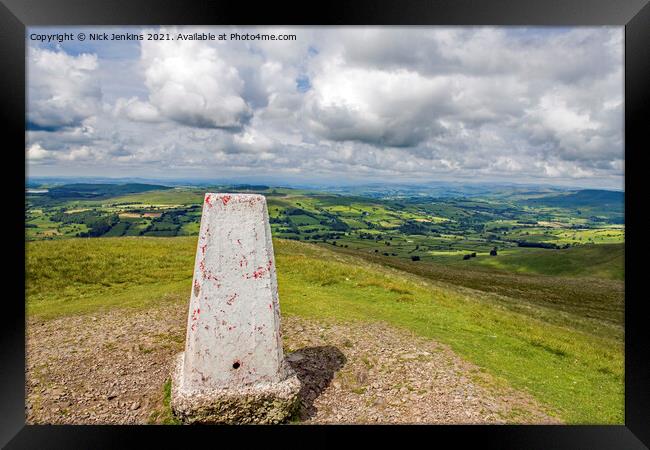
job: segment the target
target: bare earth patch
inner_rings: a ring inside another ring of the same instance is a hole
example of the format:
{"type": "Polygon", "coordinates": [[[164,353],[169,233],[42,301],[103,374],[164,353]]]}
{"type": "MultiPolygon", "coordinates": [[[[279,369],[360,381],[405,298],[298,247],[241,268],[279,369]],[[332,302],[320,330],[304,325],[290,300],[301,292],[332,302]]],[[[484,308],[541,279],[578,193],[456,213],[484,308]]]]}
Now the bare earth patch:
{"type": "MultiPolygon", "coordinates": [[[[548,416],[535,400],[496,381],[475,366],[461,359],[444,345],[380,323],[338,323],[283,316],[282,328],[285,350],[302,384],[299,423],[560,423],[557,419],[548,416]]],[[[170,377],[174,355],[183,350],[187,312],[186,305],[176,304],[143,311],[116,310],[96,316],[84,315],[67,317],[45,322],[30,319],[27,330],[27,422],[31,424],[142,424],[157,422],[163,408],[163,386],[170,377]]]]}

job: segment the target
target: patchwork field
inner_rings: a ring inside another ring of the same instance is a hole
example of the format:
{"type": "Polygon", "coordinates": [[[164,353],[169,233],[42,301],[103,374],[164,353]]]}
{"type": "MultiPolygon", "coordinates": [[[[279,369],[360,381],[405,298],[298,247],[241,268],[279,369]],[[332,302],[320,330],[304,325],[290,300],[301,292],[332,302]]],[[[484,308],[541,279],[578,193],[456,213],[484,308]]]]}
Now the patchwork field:
{"type": "MultiPolygon", "coordinates": [[[[101,185],[92,193],[87,185],[71,184],[52,189],[54,193],[29,194],[26,199],[26,237],[30,240],[110,236],[179,236],[197,234],[204,192],[212,190],[261,193],[267,197],[272,229],[276,237],[372,251],[391,257],[434,261],[439,254],[463,256],[463,252],[489,253],[493,249],[543,248],[554,249],[593,244],[612,244],[624,242],[623,200],[604,211],[598,203],[588,204],[583,194],[573,206],[563,194],[561,206],[553,206],[554,195],[538,196],[534,191],[522,199],[521,193],[514,192],[510,195],[489,193],[477,198],[388,195],[374,197],[262,186],[221,186],[160,188],[148,189],[146,185],[130,185],[134,193],[123,193],[129,189],[101,185]],[[78,193],[75,186],[82,186],[78,193]]],[[[595,198],[601,198],[602,194],[590,194],[595,198]]]]}

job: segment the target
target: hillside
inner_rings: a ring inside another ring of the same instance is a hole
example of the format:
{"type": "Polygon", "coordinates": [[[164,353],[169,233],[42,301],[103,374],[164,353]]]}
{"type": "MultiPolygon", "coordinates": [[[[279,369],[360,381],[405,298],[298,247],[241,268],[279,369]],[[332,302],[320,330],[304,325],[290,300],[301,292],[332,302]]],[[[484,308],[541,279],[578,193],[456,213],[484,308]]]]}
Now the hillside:
{"type": "Polygon", "coordinates": [[[522,274],[528,274],[613,280],[624,281],[624,243],[600,243],[598,244],[588,244],[560,249],[520,248],[508,248],[499,251],[497,257],[491,257],[488,252],[477,252],[477,257],[466,261],[459,258],[459,254],[451,252],[446,254],[441,252],[431,259],[431,263],[437,263],[462,269],[479,270],[484,267],[489,269],[522,274]]]}
{"type": "Polygon", "coordinates": [[[586,189],[566,194],[550,195],[527,200],[527,204],[540,204],[549,206],[564,207],[578,207],[598,205],[602,207],[613,207],[621,210],[625,199],[625,192],[615,191],[590,189],[586,189]]]}
{"type": "Polygon", "coordinates": [[[434,262],[420,261],[416,262],[335,247],[337,251],[356,256],[375,263],[387,266],[434,281],[444,282],[497,296],[500,305],[515,311],[527,311],[530,307],[535,308],[537,316],[549,322],[608,337],[623,338],[624,304],[623,263],[623,244],[603,244],[559,250],[528,249],[502,253],[497,257],[481,254],[466,261],[452,255],[439,256],[434,262]]]}
{"type": "Polygon", "coordinates": [[[588,244],[622,243],[624,239],[623,203],[603,206],[595,195],[583,200],[584,205],[578,209],[574,206],[557,207],[519,203],[519,196],[505,197],[501,191],[480,198],[458,197],[439,198],[415,195],[395,198],[388,189],[382,198],[275,187],[246,185],[161,188],[156,185],[128,185],[72,184],[53,188],[53,192],[26,195],[26,238],[33,240],[91,236],[184,236],[198,234],[204,192],[256,192],[267,196],[271,226],[275,237],[374,251],[393,257],[411,259],[414,255],[423,260],[435,260],[440,253],[468,252],[488,252],[494,247],[511,250],[518,247],[532,247],[563,248],[588,244]]]}
{"type": "Polygon", "coordinates": [[[483,258],[476,262],[484,265],[516,272],[577,277],[600,278],[624,281],[624,244],[620,244],[594,244],[568,248],[550,252],[543,249],[536,249],[501,252],[498,258],[483,258]]]}
{"type": "MultiPolygon", "coordinates": [[[[551,413],[570,423],[623,423],[623,347],[621,325],[592,317],[593,327],[575,326],[586,322],[570,309],[554,309],[541,303],[530,302],[514,306],[519,301],[515,292],[493,292],[411,273],[351,255],[334,252],[322,246],[291,241],[275,240],[282,314],[287,317],[299,317],[309,320],[330,320],[340,325],[352,321],[373,323],[380,322],[447,345],[460,356],[509,386],[531,395],[551,413]]],[[[196,237],[162,238],[133,237],[29,242],[27,248],[27,308],[31,323],[46,322],[85,313],[100,314],[111,310],[154,311],[169,305],[185,305],[190,289],[196,237]]]]}
{"type": "Polygon", "coordinates": [[[50,188],[47,194],[53,198],[106,198],[117,195],[122,195],[132,193],[145,192],[153,190],[164,190],[172,188],[166,186],[136,183],[122,184],[99,184],[77,183],[67,184],[50,188]]]}

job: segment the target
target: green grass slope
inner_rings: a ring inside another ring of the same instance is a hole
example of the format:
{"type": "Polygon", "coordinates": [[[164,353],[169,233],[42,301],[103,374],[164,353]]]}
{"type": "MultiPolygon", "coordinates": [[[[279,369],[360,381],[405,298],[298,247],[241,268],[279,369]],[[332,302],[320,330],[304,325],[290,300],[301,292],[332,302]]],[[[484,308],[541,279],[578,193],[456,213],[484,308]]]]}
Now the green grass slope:
{"type": "Polygon", "coordinates": [[[498,251],[498,256],[492,258],[488,252],[478,252],[478,256],[469,260],[462,260],[462,255],[469,253],[460,251],[446,254],[441,252],[435,255],[431,261],[464,269],[484,266],[491,269],[527,274],[572,277],[593,278],[624,281],[624,243],[600,243],[593,244],[580,245],[564,249],[549,249],[520,247],[508,248],[498,251]]]}
{"type": "MultiPolygon", "coordinates": [[[[571,262],[566,259],[575,258],[575,254],[568,250],[549,250],[517,249],[510,255],[503,255],[508,264],[499,265],[501,256],[493,257],[483,254],[465,261],[456,256],[439,257],[437,261],[420,261],[416,262],[348,249],[333,247],[336,251],[356,256],[374,263],[392,267],[433,281],[444,282],[489,294],[488,298],[493,299],[500,305],[516,312],[532,313],[548,322],[604,337],[623,340],[624,298],[624,281],[620,280],[593,276],[586,277],[570,275],[566,276],[536,274],[526,268],[526,264],[537,264],[536,258],[543,260],[549,267],[542,271],[558,273],[550,268],[570,267],[571,262]],[[543,256],[533,256],[539,252],[543,256]]],[[[606,254],[586,248],[588,252],[604,259],[604,261],[590,260],[591,267],[612,265],[608,270],[615,275],[617,265],[622,273],[622,255],[606,254]]]]}
{"type": "MultiPolygon", "coordinates": [[[[275,245],[282,314],[340,320],[384,321],[450,345],[456,352],[516,388],[528,391],[553,412],[569,423],[624,423],[623,340],[601,332],[589,332],[571,327],[571,320],[560,322],[547,320],[550,311],[542,305],[530,304],[518,310],[504,305],[504,296],[433,280],[321,247],[297,242],[276,240],[275,245]]],[[[31,317],[45,320],[67,314],[88,313],[112,307],[151,307],[162,301],[186,302],[189,297],[196,242],[195,236],[174,238],[117,238],[30,242],[27,246],[27,310],[31,317]]]]}
{"type": "Polygon", "coordinates": [[[496,257],[488,257],[477,259],[478,263],[496,268],[525,273],[597,278],[604,278],[624,281],[624,243],[618,244],[592,244],[557,250],[521,248],[502,252],[496,257]]]}

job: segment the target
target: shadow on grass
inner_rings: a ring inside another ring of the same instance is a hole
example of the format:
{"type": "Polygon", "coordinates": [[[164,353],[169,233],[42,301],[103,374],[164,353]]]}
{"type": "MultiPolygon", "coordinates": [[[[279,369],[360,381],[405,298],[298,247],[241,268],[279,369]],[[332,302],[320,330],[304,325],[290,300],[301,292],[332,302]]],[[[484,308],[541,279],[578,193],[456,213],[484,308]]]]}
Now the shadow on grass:
{"type": "Polygon", "coordinates": [[[299,394],[301,404],[299,414],[299,420],[305,420],[315,416],[317,410],[314,405],[314,402],[329,385],[333,378],[335,373],[345,365],[346,359],[344,355],[337,347],[331,346],[319,346],[300,349],[288,355],[287,359],[290,365],[295,371],[301,384],[301,388],[299,394]]]}

